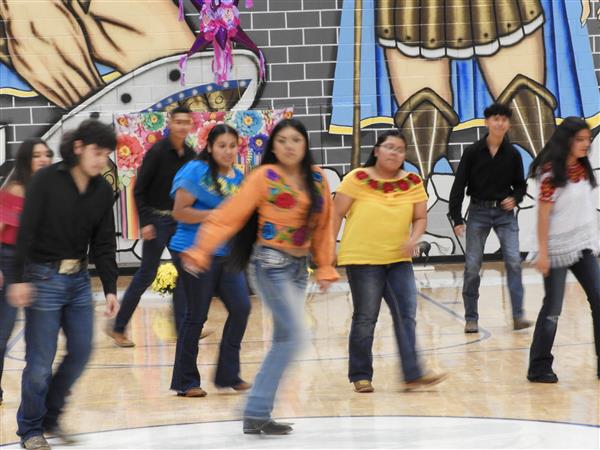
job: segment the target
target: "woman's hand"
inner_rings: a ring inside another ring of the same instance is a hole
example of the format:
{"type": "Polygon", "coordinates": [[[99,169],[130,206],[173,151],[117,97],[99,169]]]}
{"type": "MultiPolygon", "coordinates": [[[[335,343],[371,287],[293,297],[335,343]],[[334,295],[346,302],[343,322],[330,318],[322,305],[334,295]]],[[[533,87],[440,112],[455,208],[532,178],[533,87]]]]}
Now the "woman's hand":
{"type": "Polygon", "coordinates": [[[323,293],[327,292],[333,282],[328,280],[318,280],[317,283],[319,287],[321,293],[323,293]]]}
{"type": "Polygon", "coordinates": [[[541,273],[545,277],[547,277],[550,271],[550,260],[546,252],[539,252],[534,262],[534,266],[537,271],[541,273]]]}
{"type": "Polygon", "coordinates": [[[194,276],[198,276],[199,273],[206,272],[207,268],[200,265],[196,262],[196,260],[186,253],[182,253],[180,256],[182,266],[184,270],[194,276]]]}

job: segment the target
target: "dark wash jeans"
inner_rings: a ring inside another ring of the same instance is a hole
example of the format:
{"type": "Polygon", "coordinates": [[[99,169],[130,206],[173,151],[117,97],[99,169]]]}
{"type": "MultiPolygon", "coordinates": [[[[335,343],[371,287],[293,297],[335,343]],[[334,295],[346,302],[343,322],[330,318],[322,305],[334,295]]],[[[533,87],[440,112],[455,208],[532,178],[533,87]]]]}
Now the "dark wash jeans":
{"type": "Polygon", "coordinates": [[[423,376],[416,350],[416,298],[417,292],[412,264],[407,261],[384,265],[348,265],[346,269],[352,295],[354,310],[349,341],[349,379],[351,383],[360,380],[373,380],[372,349],[375,327],[379,314],[382,298],[386,301],[391,313],[405,381],[409,382],[423,376]]]}
{"type": "MultiPolygon", "coordinates": [[[[574,275],[586,294],[590,305],[593,325],[596,355],[600,358],[600,270],[597,259],[590,250],[586,250],[579,261],[569,267],[551,269],[549,274],[544,279],[544,286],[545,294],[542,307],[538,315],[530,351],[529,369],[528,374],[533,377],[551,372],[553,360],[552,349],[557,329],[558,320],[561,313],[564,296],[567,272],[570,270],[574,275]]],[[[600,363],[597,368],[600,377],[600,363]]]]}
{"type": "Polygon", "coordinates": [[[90,279],[87,269],[71,275],[58,274],[56,269],[46,264],[28,264],[25,269],[26,279],[33,284],[36,292],[33,304],[25,309],[26,324],[25,329],[26,353],[26,366],[22,375],[22,400],[17,414],[18,434],[23,442],[34,436],[43,434],[44,430],[55,427],[65,404],[67,394],[84,370],[92,350],[93,322],[94,313],[90,279]],[[65,335],[67,353],[58,368],[53,375],[52,366],[57,348],[57,341],[61,327],[65,335]]]}
{"type": "Polygon", "coordinates": [[[516,216],[513,211],[508,211],[498,208],[486,208],[475,205],[470,205],[466,228],[466,242],[463,296],[466,320],[478,320],[478,306],[480,279],[480,273],[484,252],[485,243],[490,232],[493,228],[499,239],[507,275],[507,282],[511,300],[513,318],[518,319],[523,316],[523,300],[524,292],[521,273],[521,258],[519,250],[519,230],[516,216]]]}
{"type": "Polygon", "coordinates": [[[241,344],[245,331],[250,310],[250,303],[245,276],[241,273],[228,271],[225,266],[225,257],[214,257],[210,270],[194,276],[182,269],[179,254],[174,252],[173,258],[178,271],[178,280],[185,292],[186,306],[186,313],[178,334],[175,360],[171,385],[171,389],[180,392],[184,392],[192,388],[201,386],[201,380],[197,365],[197,360],[199,349],[198,342],[203,326],[206,321],[213,294],[217,294],[224,304],[228,312],[228,317],[224,326],[215,378],[215,384],[220,387],[234,386],[240,382],[240,356],[241,344]]]}
{"type": "MultiPolygon", "coordinates": [[[[122,299],[119,312],[115,320],[114,331],[123,333],[138,305],[143,294],[155,279],[161,260],[162,255],[176,229],[176,223],[171,217],[155,216],[153,224],[156,229],[156,238],[152,240],[143,240],[141,265],[134,276],[122,299]]],[[[183,320],[185,313],[185,297],[183,292],[178,283],[173,294],[174,318],[177,331],[183,320]]]]}
{"type": "MultiPolygon", "coordinates": [[[[13,245],[1,244],[0,249],[0,269],[4,278],[4,284],[0,289],[0,381],[1,383],[4,361],[8,342],[13,330],[17,314],[17,309],[8,304],[6,294],[8,287],[13,281],[15,273],[14,260],[14,255],[15,249],[13,245]]],[[[2,390],[0,385],[0,398],[2,398],[2,390]]]]}

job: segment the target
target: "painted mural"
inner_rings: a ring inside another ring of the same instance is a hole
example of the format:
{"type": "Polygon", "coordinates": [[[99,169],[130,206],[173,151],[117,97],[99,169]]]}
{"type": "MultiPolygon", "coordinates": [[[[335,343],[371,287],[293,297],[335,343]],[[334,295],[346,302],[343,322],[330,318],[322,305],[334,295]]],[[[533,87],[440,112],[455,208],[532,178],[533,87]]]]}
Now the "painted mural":
{"type": "MultiPolygon", "coordinates": [[[[456,237],[446,216],[449,193],[460,154],[449,154],[449,144],[453,133],[483,125],[483,109],[495,100],[509,105],[513,113],[509,135],[511,140],[521,150],[526,172],[533,158],[539,152],[561,118],[569,116],[585,117],[594,129],[600,124],[600,97],[586,22],[592,13],[592,2],[575,0],[459,0],[451,2],[432,0],[362,0],[362,14],[355,14],[355,0],[344,0],[333,92],[333,110],[329,132],[336,134],[351,134],[373,125],[392,125],[402,131],[408,139],[408,157],[413,169],[428,180],[430,226],[428,239],[437,244],[433,251],[443,254],[462,253],[463,243],[456,237]],[[359,20],[362,34],[359,46],[360,87],[353,86],[354,70],[355,20],[359,20]],[[358,100],[360,104],[360,123],[353,123],[353,109],[358,100]]],[[[531,225],[533,201],[529,196],[519,208],[522,242],[527,242],[531,225]]],[[[498,241],[491,238],[485,252],[492,253],[499,249],[498,241]]],[[[594,166],[600,166],[596,152],[594,166]]]]}
{"type": "MultiPolygon", "coordinates": [[[[481,132],[483,109],[493,100],[505,101],[514,110],[511,138],[522,152],[525,170],[561,118],[572,115],[585,117],[597,131],[600,124],[600,99],[589,24],[598,25],[593,2],[584,0],[345,0],[338,2],[291,2],[288,9],[273,1],[205,0],[154,0],[150,2],[102,0],[5,0],[0,3],[0,107],[32,108],[13,123],[0,117],[0,129],[6,130],[8,144],[13,146],[27,137],[28,126],[56,149],[63,132],[91,116],[112,124],[125,115],[137,117],[167,112],[180,104],[205,115],[246,111],[258,106],[263,110],[276,110],[299,104],[293,114],[306,121],[311,135],[322,147],[312,146],[325,165],[336,168],[327,172],[333,188],[350,165],[352,149],[344,135],[374,136],[379,128],[400,128],[409,138],[409,169],[425,176],[429,198],[429,226],[426,238],[432,245],[432,255],[462,254],[462,241],[455,236],[446,215],[448,197],[463,144],[481,132]],[[360,29],[358,66],[354,64],[355,29],[360,29]],[[354,106],[360,105],[359,120],[353,123],[354,106]],[[36,113],[48,110],[53,114],[36,118],[36,113]],[[356,90],[353,81],[356,76],[360,81],[356,90]]],[[[533,220],[533,199],[528,196],[518,211],[524,250],[533,220]]],[[[136,240],[120,239],[121,262],[135,262],[139,254],[136,240]]],[[[107,169],[106,176],[123,187],[114,167],[107,169]]],[[[489,237],[486,253],[498,252],[498,241],[489,237]]],[[[594,143],[593,166],[600,167],[598,142],[594,143]]]]}

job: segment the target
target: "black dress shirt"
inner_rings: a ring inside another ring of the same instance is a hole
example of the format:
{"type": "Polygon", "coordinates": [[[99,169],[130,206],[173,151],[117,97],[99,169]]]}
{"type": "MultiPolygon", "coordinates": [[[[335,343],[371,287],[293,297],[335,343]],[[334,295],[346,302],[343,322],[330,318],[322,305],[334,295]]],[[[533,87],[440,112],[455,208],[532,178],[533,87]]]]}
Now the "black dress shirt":
{"type": "Polygon", "coordinates": [[[62,161],[39,171],[31,180],[27,189],[16,246],[16,282],[22,282],[25,261],[37,263],[54,263],[64,259],[73,259],[86,260],[88,253],[94,262],[103,286],[105,294],[116,294],[116,283],[118,275],[116,260],[116,242],[113,209],[113,192],[109,183],[100,176],[90,179],[86,192],[80,193],[68,168],[62,161]]]}
{"type": "Polygon", "coordinates": [[[484,138],[467,147],[462,156],[450,194],[449,205],[450,216],[455,226],[464,223],[461,214],[465,188],[467,188],[467,194],[472,198],[483,201],[501,201],[510,196],[512,196],[518,204],[522,201],[527,189],[527,185],[524,176],[522,159],[517,149],[513,147],[507,139],[503,141],[494,157],[491,156],[487,143],[487,134],[484,138]]]}
{"type": "Polygon", "coordinates": [[[135,200],[141,227],[152,224],[153,210],[173,210],[173,200],[170,195],[172,182],[179,169],[186,163],[194,158],[196,154],[189,146],[184,145],[184,154],[180,157],[169,138],[165,138],[156,143],[146,154],[137,175],[134,190],[135,200]]]}

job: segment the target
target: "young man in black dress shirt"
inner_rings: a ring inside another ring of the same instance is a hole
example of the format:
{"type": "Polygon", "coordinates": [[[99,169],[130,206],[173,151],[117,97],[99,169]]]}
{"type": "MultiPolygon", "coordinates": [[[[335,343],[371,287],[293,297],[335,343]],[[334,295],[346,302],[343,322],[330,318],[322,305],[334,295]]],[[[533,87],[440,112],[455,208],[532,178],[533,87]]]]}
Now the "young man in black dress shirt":
{"type": "MultiPolygon", "coordinates": [[[[146,153],[135,182],[134,194],[140,221],[143,242],[141,263],[122,299],[120,311],[109,334],[120,347],[132,347],[136,344],[125,335],[125,330],[139,302],[142,295],[155,279],[162,255],[176,229],[176,223],[172,217],[173,200],[170,195],[172,181],[178,170],[195,156],[194,151],[184,142],[192,128],[192,118],[190,110],[184,107],[178,107],[171,111],[168,124],[169,136],[159,141],[146,153]]],[[[185,301],[181,297],[182,293],[177,288],[173,298],[174,303],[175,323],[177,328],[185,313],[185,301]]]]}
{"type": "Polygon", "coordinates": [[[106,315],[113,317],[119,308],[116,293],[117,269],[112,187],[101,175],[116,144],[116,137],[111,127],[96,121],[84,121],[75,131],[65,135],[60,148],[62,161],[39,171],[29,183],[17,240],[15,282],[9,287],[8,298],[13,306],[25,306],[26,366],[22,375],[22,399],[17,415],[18,433],[25,448],[48,449],[43,433],[50,433],[68,440],[58,423],[68,393],[83,371],[91,353],[92,345],[94,308],[87,264],[88,247],[102,283],[107,303],[106,315]],[[67,354],[53,375],[52,366],[57,348],[57,340],[61,327],[66,337],[67,354]]]}
{"type": "Polygon", "coordinates": [[[466,229],[466,243],[463,291],[463,298],[465,310],[465,333],[478,333],[478,310],[477,305],[479,296],[480,272],[486,240],[492,228],[499,238],[507,275],[507,281],[511,299],[514,330],[528,328],[532,323],[523,318],[523,289],[521,273],[521,259],[519,249],[519,229],[514,209],[522,200],[527,190],[522,159],[517,149],[513,147],[506,136],[510,126],[511,111],[506,105],[494,104],[484,110],[485,122],[488,132],[482,139],[467,147],[462,156],[450,194],[449,209],[456,235],[461,237],[465,232],[465,227],[462,215],[462,205],[466,187],[467,193],[471,198],[466,229]]]}

